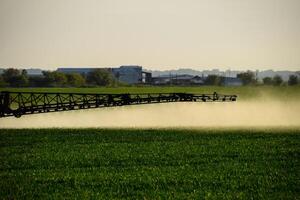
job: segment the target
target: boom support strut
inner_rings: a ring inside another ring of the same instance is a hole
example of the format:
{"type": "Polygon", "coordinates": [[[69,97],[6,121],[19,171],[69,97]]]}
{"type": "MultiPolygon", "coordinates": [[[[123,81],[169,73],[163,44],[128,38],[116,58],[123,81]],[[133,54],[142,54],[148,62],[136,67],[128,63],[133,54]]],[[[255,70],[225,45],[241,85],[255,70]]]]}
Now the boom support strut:
{"type": "Polygon", "coordinates": [[[131,94],[126,93],[120,94],[83,93],[55,93],[33,92],[14,92],[2,91],[0,94],[0,117],[6,117],[11,116],[20,117],[23,115],[39,113],[53,112],[93,108],[116,106],[131,105],[172,102],[194,102],[198,101],[205,102],[219,102],[236,101],[237,97],[236,95],[226,95],[214,93],[212,94],[202,94],[180,93],[153,93],[131,94]]]}

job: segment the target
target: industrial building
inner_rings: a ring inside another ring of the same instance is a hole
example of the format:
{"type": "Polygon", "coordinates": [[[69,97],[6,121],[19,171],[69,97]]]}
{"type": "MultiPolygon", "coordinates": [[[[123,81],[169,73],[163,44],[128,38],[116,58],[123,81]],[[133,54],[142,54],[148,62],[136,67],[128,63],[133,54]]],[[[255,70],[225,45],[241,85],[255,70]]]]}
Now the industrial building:
{"type": "Polygon", "coordinates": [[[88,73],[97,69],[105,69],[112,73],[112,74],[118,81],[129,84],[134,84],[151,83],[152,78],[151,73],[142,71],[142,66],[132,65],[127,65],[125,66],[121,66],[117,68],[67,68],[61,67],[63,68],[58,68],[57,71],[60,72],[68,74],[73,73],[78,73],[84,75],[82,76],[86,76],[88,73]]]}
{"type": "MultiPolygon", "coordinates": [[[[170,75],[161,76],[152,78],[152,84],[155,85],[205,85],[205,80],[206,82],[207,77],[201,76],[195,76],[186,74],[180,75],[170,75]]],[[[242,85],[242,81],[238,78],[234,77],[220,77],[222,80],[222,85],[227,86],[240,86],[242,85]]]]}
{"type": "Polygon", "coordinates": [[[223,85],[226,86],[242,86],[243,84],[242,80],[238,78],[234,77],[223,77],[223,85]]]}
{"type": "MultiPolygon", "coordinates": [[[[67,74],[72,73],[78,73],[84,76],[96,69],[105,69],[111,73],[115,78],[117,80],[124,83],[131,84],[141,84],[162,85],[204,85],[207,77],[201,76],[197,76],[186,74],[175,75],[173,74],[165,75],[157,77],[152,77],[152,73],[143,71],[142,66],[132,65],[124,65],[119,67],[113,68],[58,68],[57,71],[67,74]]],[[[225,86],[238,86],[242,85],[242,81],[238,78],[234,77],[222,77],[222,84],[225,86]]]]}
{"type": "Polygon", "coordinates": [[[58,68],[57,71],[60,72],[67,74],[76,73],[80,74],[84,76],[85,76],[90,72],[96,69],[99,69],[97,68],[69,68],[61,67],[63,68],[58,68]]]}
{"type": "Polygon", "coordinates": [[[121,66],[118,68],[112,68],[110,69],[115,78],[119,81],[122,82],[130,84],[135,84],[142,83],[142,76],[143,78],[142,71],[142,67],[140,66],[121,66]]]}
{"type": "Polygon", "coordinates": [[[166,76],[154,77],[152,79],[152,84],[157,85],[203,85],[205,80],[203,77],[185,74],[183,75],[170,75],[166,76]]]}

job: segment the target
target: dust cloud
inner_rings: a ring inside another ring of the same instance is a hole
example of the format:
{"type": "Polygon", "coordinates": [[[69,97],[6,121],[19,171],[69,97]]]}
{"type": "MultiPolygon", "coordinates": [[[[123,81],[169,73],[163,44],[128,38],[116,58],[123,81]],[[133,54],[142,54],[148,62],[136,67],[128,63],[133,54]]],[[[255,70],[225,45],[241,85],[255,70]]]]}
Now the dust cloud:
{"type": "Polygon", "coordinates": [[[51,128],[55,127],[60,128],[117,128],[179,128],[224,127],[254,127],[295,126],[300,127],[300,102],[295,101],[291,102],[275,101],[269,99],[257,101],[242,101],[221,103],[217,102],[211,103],[195,102],[191,103],[189,102],[167,103],[162,104],[140,105],[104,108],[53,113],[39,114],[23,116],[20,118],[9,117],[0,119],[0,128],[51,128]]]}

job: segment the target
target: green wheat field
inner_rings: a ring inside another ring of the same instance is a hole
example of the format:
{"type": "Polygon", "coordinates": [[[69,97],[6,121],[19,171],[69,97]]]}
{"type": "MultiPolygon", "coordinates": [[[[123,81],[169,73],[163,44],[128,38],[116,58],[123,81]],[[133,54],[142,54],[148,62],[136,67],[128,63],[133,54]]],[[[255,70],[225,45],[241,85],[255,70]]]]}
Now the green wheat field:
{"type": "Polygon", "coordinates": [[[252,130],[238,129],[169,130],[161,129],[146,130],[126,129],[47,129],[1,130],[0,144],[1,148],[0,154],[0,199],[57,199],[83,199],[87,198],[110,199],[120,198],[129,199],[289,199],[300,198],[300,129],[290,129],[256,129],[252,130]]]}
{"type": "MultiPolygon", "coordinates": [[[[300,199],[300,127],[239,128],[170,129],[59,129],[0,129],[0,199],[300,199]]],[[[164,87],[90,88],[48,88],[30,89],[2,88],[1,90],[19,91],[84,92],[122,93],[167,92],[211,93],[215,91],[222,93],[230,93],[239,95],[239,100],[253,100],[267,96],[283,101],[300,99],[300,86],[295,87],[164,87]]]]}

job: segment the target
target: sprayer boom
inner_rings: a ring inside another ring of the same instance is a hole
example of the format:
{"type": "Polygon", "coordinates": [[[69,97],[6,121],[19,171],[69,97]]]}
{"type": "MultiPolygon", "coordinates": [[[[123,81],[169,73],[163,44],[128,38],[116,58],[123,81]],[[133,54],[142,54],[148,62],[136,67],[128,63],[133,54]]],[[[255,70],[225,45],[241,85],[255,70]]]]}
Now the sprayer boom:
{"type": "Polygon", "coordinates": [[[153,93],[131,94],[126,93],[122,94],[112,94],[90,93],[55,93],[33,92],[14,92],[2,91],[0,94],[0,117],[5,117],[12,116],[19,117],[23,115],[41,113],[83,109],[116,106],[147,104],[156,103],[179,102],[221,102],[236,101],[238,95],[226,95],[214,93],[212,94],[202,94],[180,93],[153,93]]]}

